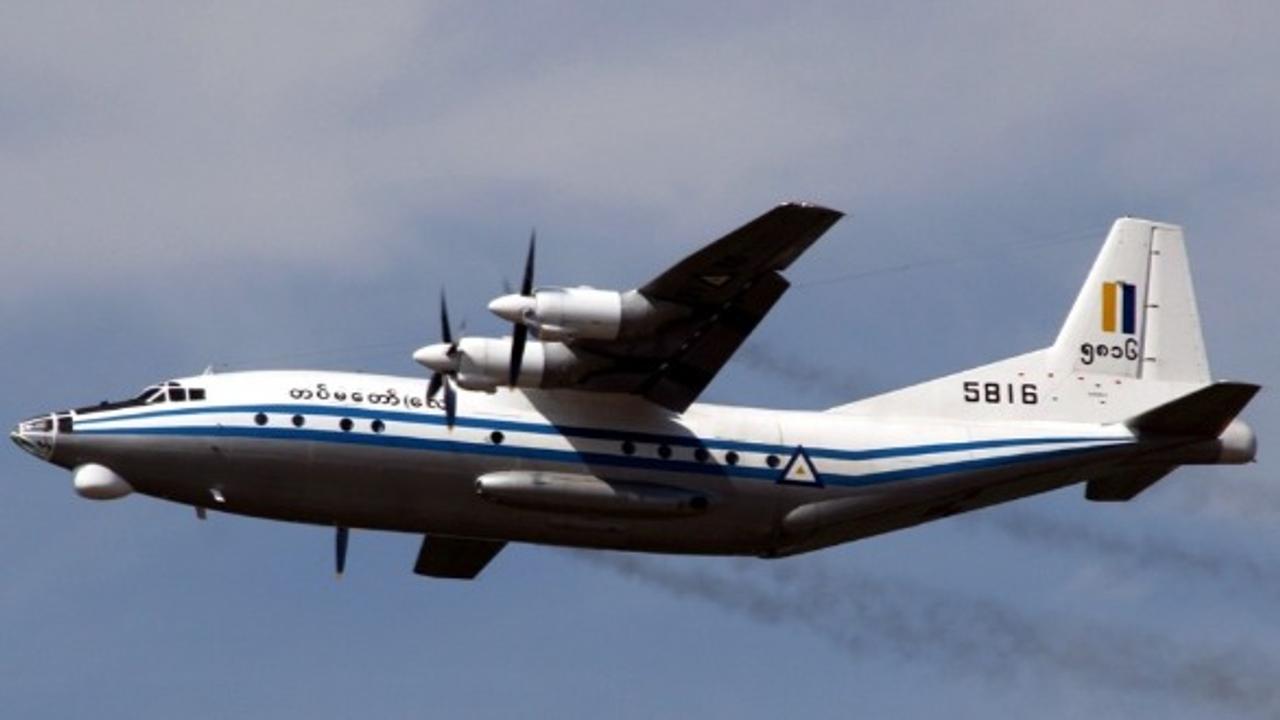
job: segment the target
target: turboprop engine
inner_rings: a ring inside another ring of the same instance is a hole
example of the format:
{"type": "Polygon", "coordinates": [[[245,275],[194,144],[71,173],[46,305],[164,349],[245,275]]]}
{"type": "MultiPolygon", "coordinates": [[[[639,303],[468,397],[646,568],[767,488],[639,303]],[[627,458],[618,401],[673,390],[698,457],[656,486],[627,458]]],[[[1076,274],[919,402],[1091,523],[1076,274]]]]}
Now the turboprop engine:
{"type": "Polygon", "coordinates": [[[583,287],[579,288],[549,288],[536,290],[531,296],[511,294],[500,297],[491,302],[488,307],[497,316],[513,323],[523,324],[537,331],[539,339],[560,340],[569,338],[616,339],[622,322],[622,293],[583,287]]]}
{"type": "Polygon", "coordinates": [[[666,317],[656,303],[637,291],[621,292],[584,287],[568,288],[540,288],[528,295],[508,294],[493,300],[487,308],[497,316],[517,325],[523,325],[535,331],[541,340],[595,339],[608,340],[643,333],[666,317]]]}
{"type": "MultiPolygon", "coordinates": [[[[494,391],[499,385],[507,384],[512,345],[512,338],[494,338],[470,337],[461,339],[455,344],[441,343],[425,346],[414,353],[414,360],[428,369],[454,377],[459,386],[469,390],[494,391]]],[[[586,368],[586,363],[561,343],[530,342],[525,349],[515,386],[532,388],[566,385],[586,368]]]]}
{"type": "MultiPolygon", "coordinates": [[[[521,384],[525,349],[530,332],[543,343],[571,343],[577,339],[608,340],[641,336],[687,311],[672,304],[655,301],[636,289],[623,293],[586,287],[563,288],[553,287],[533,288],[536,235],[531,235],[519,293],[510,292],[489,303],[489,311],[513,324],[507,380],[512,387],[521,384]]],[[[567,353],[580,366],[580,362],[571,350],[567,353]]]]}

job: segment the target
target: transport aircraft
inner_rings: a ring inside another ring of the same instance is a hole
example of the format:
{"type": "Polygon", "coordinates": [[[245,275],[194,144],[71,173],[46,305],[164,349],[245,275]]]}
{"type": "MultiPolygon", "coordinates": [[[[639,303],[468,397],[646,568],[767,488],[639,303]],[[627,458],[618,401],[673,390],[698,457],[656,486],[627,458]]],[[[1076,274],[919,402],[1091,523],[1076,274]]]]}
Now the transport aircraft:
{"type": "Polygon", "coordinates": [[[634,289],[623,292],[582,287],[534,287],[532,237],[520,289],[493,300],[488,309],[514,326],[510,338],[454,337],[442,293],[439,341],[412,354],[430,373],[414,377],[294,370],[207,374],[157,383],[128,400],[51,413],[20,422],[10,436],[25,452],[72,472],[75,491],[90,499],[113,499],[136,492],[194,507],[202,519],[209,510],[334,527],[336,570],[343,572],[350,528],[398,531],[424,535],[414,571],[432,577],[473,579],[508,542],[663,553],[781,557],[807,552],[1078,483],[1092,501],[1128,501],[1181,465],[1246,463],[1255,459],[1256,436],[1237,416],[1259,388],[1248,383],[1211,381],[1181,228],[1134,218],[1117,219],[1052,346],[816,413],[701,404],[694,401],[789,287],[782,273],[843,215],[821,206],[787,202],[710,244],[634,289]]]}

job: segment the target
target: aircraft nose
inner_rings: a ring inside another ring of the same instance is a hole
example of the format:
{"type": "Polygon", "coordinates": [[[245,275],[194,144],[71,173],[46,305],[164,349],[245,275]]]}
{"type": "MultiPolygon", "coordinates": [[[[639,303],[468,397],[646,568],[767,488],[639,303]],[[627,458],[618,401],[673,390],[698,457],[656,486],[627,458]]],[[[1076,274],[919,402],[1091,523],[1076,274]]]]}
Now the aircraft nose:
{"type": "Polygon", "coordinates": [[[14,426],[9,435],[11,441],[24,451],[32,454],[36,454],[34,445],[26,438],[22,428],[22,423],[14,426]]]}
{"type": "Polygon", "coordinates": [[[19,423],[11,430],[10,435],[11,440],[24,451],[41,459],[47,459],[52,455],[53,445],[53,419],[48,416],[23,421],[19,423]]]}

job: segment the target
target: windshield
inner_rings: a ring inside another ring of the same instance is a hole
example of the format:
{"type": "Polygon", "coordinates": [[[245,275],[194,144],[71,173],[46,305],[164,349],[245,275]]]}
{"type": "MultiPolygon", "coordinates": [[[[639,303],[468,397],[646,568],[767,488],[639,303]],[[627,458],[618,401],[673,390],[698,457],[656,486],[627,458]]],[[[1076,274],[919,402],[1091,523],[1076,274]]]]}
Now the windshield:
{"type": "Polygon", "coordinates": [[[147,387],[134,397],[124,401],[114,402],[104,401],[100,404],[76,409],[75,413],[82,414],[152,404],[162,403],[167,401],[182,402],[205,400],[205,388],[185,388],[179,383],[175,381],[170,381],[160,385],[152,385],[147,387]]]}

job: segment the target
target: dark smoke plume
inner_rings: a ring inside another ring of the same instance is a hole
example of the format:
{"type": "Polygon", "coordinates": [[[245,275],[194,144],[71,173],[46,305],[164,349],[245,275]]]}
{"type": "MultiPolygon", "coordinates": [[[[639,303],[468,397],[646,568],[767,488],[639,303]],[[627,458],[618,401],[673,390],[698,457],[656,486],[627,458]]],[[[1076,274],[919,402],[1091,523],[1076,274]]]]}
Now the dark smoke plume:
{"type": "Polygon", "coordinates": [[[1275,679],[1280,673],[1273,660],[1248,649],[1189,649],[1155,635],[1124,627],[1064,623],[1061,618],[1031,618],[1012,606],[990,600],[967,598],[915,583],[862,573],[852,576],[836,575],[811,558],[776,561],[723,561],[726,571],[681,567],[681,562],[618,553],[575,553],[580,558],[675,595],[707,602],[766,624],[803,626],[857,657],[873,652],[894,654],[905,660],[935,663],[1004,683],[1037,669],[1067,673],[1083,682],[1116,690],[1180,697],[1210,704],[1226,710],[1269,717],[1280,704],[1275,679]]]}

